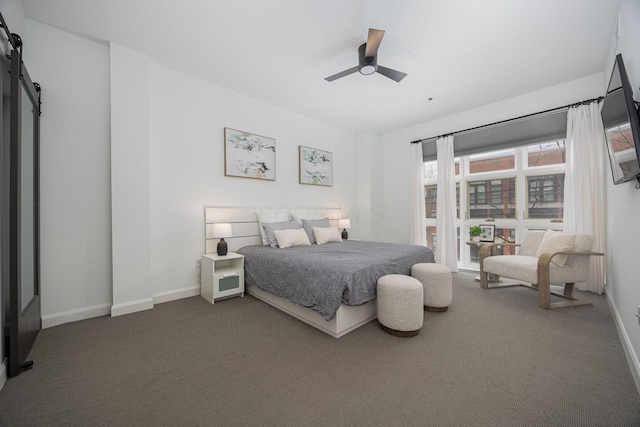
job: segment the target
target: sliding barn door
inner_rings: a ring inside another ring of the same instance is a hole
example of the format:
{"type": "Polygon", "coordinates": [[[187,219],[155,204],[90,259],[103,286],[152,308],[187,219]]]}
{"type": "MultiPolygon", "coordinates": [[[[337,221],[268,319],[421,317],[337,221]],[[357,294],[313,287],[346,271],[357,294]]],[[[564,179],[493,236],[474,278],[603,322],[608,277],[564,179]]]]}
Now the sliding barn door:
{"type": "Polygon", "coordinates": [[[21,59],[21,51],[13,50],[11,54],[10,76],[9,141],[9,164],[10,168],[9,185],[9,299],[8,314],[9,338],[8,342],[9,376],[15,376],[30,365],[27,361],[27,356],[41,327],[40,294],[39,207],[39,94],[21,59]]]}

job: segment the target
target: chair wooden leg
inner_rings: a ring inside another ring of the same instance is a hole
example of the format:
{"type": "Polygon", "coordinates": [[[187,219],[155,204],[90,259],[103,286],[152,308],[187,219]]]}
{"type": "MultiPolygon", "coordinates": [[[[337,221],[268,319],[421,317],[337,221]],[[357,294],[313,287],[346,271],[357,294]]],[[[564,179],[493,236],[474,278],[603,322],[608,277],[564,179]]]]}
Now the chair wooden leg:
{"type": "Polygon", "coordinates": [[[549,264],[544,265],[541,261],[538,264],[538,292],[539,306],[544,309],[551,310],[550,279],[549,264]]]}
{"type": "Polygon", "coordinates": [[[480,284],[482,289],[488,289],[489,287],[488,278],[488,274],[484,270],[484,259],[491,254],[486,246],[481,246],[479,251],[480,277],[480,284]]]}
{"type": "Polygon", "coordinates": [[[572,297],[574,283],[565,283],[565,285],[563,295],[568,297],[572,297]]]}
{"type": "Polygon", "coordinates": [[[550,292],[550,286],[549,282],[543,283],[542,282],[538,284],[538,292],[539,306],[544,309],[551,309],[550,292]]]}
{"type": "Polygon", "coordinates": [[[488,275],[481,267],[480,274],[480,284],[482,289],[487,289],[489,288],[488,281],[488,275]]]}

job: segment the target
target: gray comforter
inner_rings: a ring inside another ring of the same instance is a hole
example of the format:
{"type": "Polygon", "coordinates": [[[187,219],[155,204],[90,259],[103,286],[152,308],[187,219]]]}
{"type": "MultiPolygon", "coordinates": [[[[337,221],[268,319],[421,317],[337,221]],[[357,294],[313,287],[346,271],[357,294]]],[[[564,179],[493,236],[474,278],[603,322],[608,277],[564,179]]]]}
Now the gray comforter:
{"type": "Polygon", "coordinates": [[[284,249],[265,246],[250,246],[242,248],[237,252],[245,255],[245,282],[317,312],[326,320],[332,319],[341,303],[349,305],[360,305],[375,298],[377,279],[388,274],[402,274],[409,275],[412,264],[435,261],[432,250],[423,246],[347,240],[341,243],[329,243],[322,245],[300,246],[284,249]]]}

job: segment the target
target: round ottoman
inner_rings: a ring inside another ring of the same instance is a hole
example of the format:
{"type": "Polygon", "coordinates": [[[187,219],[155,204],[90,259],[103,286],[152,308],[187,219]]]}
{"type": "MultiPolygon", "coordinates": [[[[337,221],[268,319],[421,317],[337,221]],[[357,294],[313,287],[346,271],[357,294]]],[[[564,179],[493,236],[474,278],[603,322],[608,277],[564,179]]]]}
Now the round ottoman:
{"type": "Polygon", "coordinates": [[[404,275],[393,274],[381,277],[377,282],[377,304],[378,320],[384,330],[391,334],[402,337],[411,337],[417,335],[422,327],[424,318],[422,306],[423,300],[423,286],[419,281],[412,277],[404,275]]]}
{"type": "Polygon", "coordinates": [[[447,310],[452,301],[452,278],[450,269],[444,265],[433,263],[419,263],[412,266],[411,275],[420,281],[424,287],[424,304],[425,310],[432,312],[443,312],[447,310]]]}

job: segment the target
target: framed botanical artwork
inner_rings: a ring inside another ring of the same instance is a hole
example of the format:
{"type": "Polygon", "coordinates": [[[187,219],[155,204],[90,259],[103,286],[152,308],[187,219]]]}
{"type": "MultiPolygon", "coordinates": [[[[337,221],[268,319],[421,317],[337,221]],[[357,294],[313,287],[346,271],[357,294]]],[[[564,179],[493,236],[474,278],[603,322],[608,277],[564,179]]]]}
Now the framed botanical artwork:
{"type": "Polygon", "coordinates": [[[483,242],[494,242],[495,238],[495,225],[480,225],[482,231],[480,235],[480,241],[483,242]]]}
{"type": "Polygon", "coordinates": [[[311,148],[302,146],[299,146],[299,180],[300,184],[331,186],[333,185],[333,156],[331,152],[311,148]]]}
{"type": "Polygon", "coordinates": [[[225,168],[225,176],[230,176],[268,180],[276,180],[275,157],[275,139],[233,129],[229,128],[224,128],[225,168]]]}

